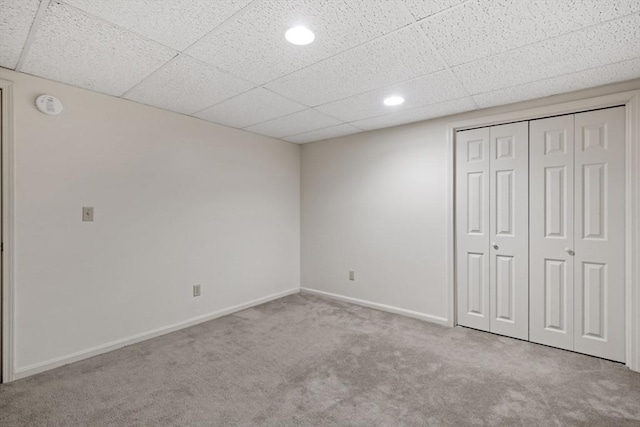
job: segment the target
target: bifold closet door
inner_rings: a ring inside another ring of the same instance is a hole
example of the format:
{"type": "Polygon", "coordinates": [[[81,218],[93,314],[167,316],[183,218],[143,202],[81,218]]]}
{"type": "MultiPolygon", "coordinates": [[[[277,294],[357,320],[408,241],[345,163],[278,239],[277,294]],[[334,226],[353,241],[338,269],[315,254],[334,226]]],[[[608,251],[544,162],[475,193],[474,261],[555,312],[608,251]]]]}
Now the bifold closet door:
{"type": "Polygon", "coordinates": [[[526,340],[529,334],[529,272],[528,241],[529,227],[528,172],[529,138],[527,121],[490,127],[490,134],[490,320],[490,331],[496,333],[526,340]]]}
{"type": "Polygon", "coordinates": [[[625,117],[624,106],[559,117],[532,121],[530,125],[530,203],[531,207],[530,252],[531,281],[530,286],[530,337],[531,341],[576,351],[617,361],[624,361],[624,311],[624,196],[625,192],[624,171],[624,135],[625,117]]]}
{"type": "Polygon", "coordinates": [[[528,339],[528,123],[523,122],[458,132],[456,139],[456,246],[457,300],[458,324],[523,339],[528,339]]]}
{"type": "Polygon", "coordinates": [[[574,309],[573,281],[574,261],[572,254],[574,243],[573,217],[574,213],[574,115],[569,115],[531,121],[530,126],[530,341],[573,351],[574,309]]]}
{"type": "Polygon", "coordinates": [[[490,133],[489,127],[457,132],[456,139],[456,267],[457,289],[457,320],[460,325],[490,331],[489,268],[490,233],[489,220],[489,179],[490,167],[489,163],[490,149],[489,145],[490,133]]]}
{"type": "Polygon", "coordinates": [[[624,176],[625,136],[625,107],[618,107],[582,113],[575,115],[575,205],[576,209],[575,224],[575,316],[574,347],[576,351],[622,362],[625,358],[625,300],[624,274],[625,180],[624,176]]]}

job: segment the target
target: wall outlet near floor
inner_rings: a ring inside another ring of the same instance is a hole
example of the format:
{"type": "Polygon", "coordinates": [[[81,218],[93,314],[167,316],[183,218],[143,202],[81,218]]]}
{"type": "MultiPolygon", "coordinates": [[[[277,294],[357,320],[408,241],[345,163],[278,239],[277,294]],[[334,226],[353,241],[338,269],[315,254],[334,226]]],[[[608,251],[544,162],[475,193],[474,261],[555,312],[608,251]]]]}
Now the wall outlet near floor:
{"type": "Polygon", "coordinates": [[[193,286],[193,296],[195,297],[199,297],[201,294],[201,285],[199,284],[197,284],[193,286]]]}
{"type": "Polygon", "coordinates": [[[349,270],[349,280],[351,281],[355,281],[355,271],[353,270],[349,270]]]}

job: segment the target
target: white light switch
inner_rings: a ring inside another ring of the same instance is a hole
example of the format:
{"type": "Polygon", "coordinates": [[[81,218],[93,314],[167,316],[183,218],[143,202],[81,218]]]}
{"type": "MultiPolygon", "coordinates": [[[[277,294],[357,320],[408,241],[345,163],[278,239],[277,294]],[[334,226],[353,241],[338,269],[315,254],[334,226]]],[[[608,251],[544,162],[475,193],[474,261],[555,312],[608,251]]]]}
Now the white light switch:
{"type": "Polygon", "coordinates": [[[94,208],[92,207],[83,207],[82,210],[82,220],[86,222],[90,222],[94,221],[94,208]]]}
{"type": "Polygon", "coordinates": [[[353,270],[349,270],[349,280],[351,281],[355,281],[355,271],[353,270]]]}

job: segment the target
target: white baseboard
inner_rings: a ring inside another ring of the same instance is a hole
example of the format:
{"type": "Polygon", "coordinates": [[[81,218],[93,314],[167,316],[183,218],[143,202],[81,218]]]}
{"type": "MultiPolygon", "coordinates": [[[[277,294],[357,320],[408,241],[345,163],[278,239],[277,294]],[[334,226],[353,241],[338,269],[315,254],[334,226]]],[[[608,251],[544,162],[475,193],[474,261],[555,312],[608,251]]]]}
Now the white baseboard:
{"type": "Polygon", "coordinates": [[[304,293],[314,294],[317,295],[370,308],[401,315],[447,326],[451,326],[450,322],[445,318],[405,309],[378,303],[354,298],[308,288],[301,288],[300,291],[304,293]]]}
{"type": "Polygon", "coordinates": [[[286,291],[273,294],[241,304],[189,319],[178,323],[135,335],[130,337],[114,341],[87,349],[16,369],[13,376],[13,380],[19,379],[75,362],[105,353],[133,344],[195,325],[227,315],[277,299],[300,292],[300,288],[294,288],[286,291]]]}

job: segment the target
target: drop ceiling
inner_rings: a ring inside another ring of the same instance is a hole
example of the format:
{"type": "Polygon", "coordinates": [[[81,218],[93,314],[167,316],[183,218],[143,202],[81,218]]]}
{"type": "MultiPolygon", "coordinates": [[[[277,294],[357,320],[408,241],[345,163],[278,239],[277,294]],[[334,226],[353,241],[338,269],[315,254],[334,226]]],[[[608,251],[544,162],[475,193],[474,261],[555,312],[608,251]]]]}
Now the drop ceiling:
{"type": "Polygon", "coordinates": [[[640,77],[640,0],[200,0],[0,0],[0,66],[253,132],[297,143],[304,143],[581,89],[640,77]],[[285,41],[284,32],[295,25],[304,25],[316,33],[314,43],[298,47],[285,41]],[[390,108],[381,103],[387,96],[400,94],[407,102],[390,108]]]}

